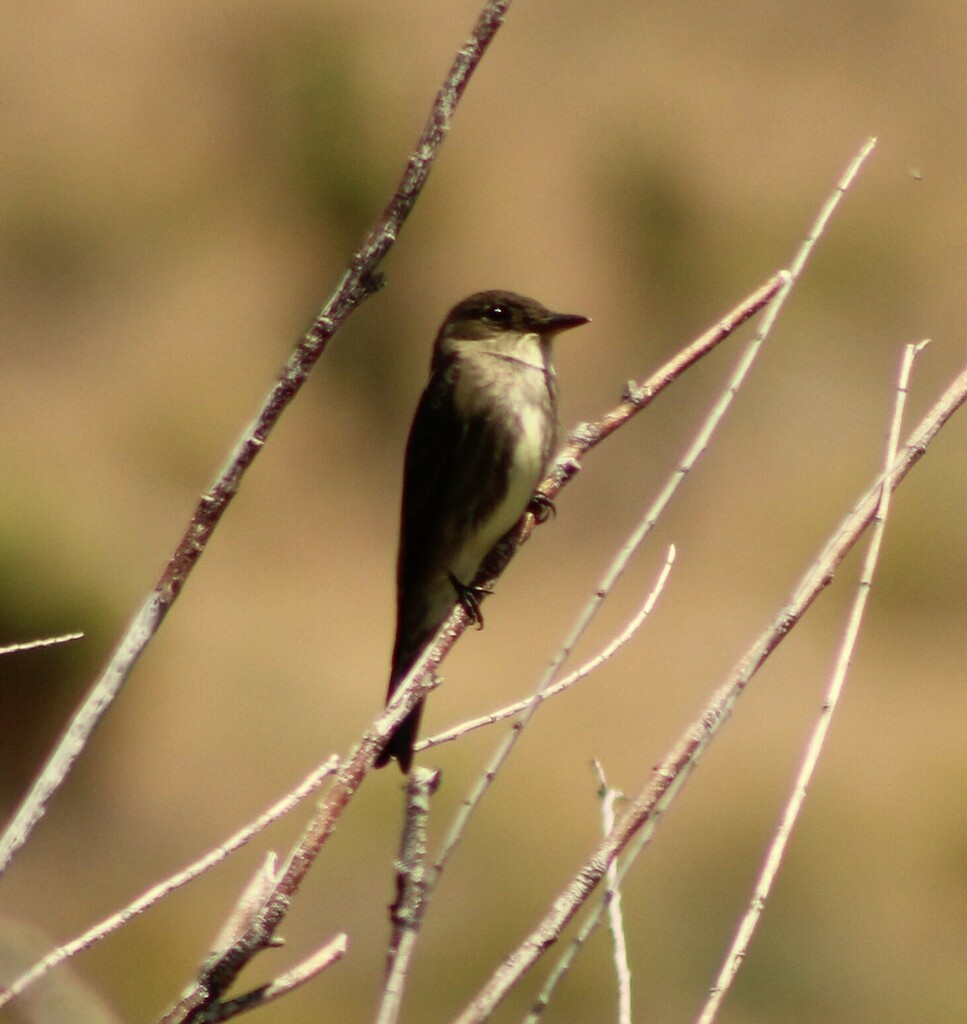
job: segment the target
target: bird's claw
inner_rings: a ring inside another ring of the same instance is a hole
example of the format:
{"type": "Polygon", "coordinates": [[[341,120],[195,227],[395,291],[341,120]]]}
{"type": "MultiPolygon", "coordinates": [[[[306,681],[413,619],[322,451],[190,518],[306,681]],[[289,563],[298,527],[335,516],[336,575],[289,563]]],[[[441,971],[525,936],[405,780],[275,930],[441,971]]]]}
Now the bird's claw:
{"type": "Polygon", "coordinates": [[[553,501],[543,493],[538,491],[533,496],[529,505],[529,511],[534,517],[537,524],[544,524],[549,518],[556,517],[556,507],[553,501]]]}
{"type": "Polygon", "coordinates": [[[467,586],[457,579],[455,575],[450,572],[449,579],[456,592],[458,600],[466,612],[470,622],[476,626],[478,630],[483,630],[484,620],[480,605],[480,596],[492,594],[491,590],[481,587],[467,586]]]}

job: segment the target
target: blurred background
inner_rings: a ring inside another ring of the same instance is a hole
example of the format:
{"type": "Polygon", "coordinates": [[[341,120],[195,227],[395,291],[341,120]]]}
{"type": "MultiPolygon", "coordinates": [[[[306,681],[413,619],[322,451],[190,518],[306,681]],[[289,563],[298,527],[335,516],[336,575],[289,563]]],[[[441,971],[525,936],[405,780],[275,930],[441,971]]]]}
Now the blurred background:
{"type": "MultiPolygon", "coordinates": [[[[0,890],[3,975],[114,910],[251,819],[328,753],[346,751],[381,706],[393,633],[393,583],[402,452],[437,326],[452,303],[480,287],[508,287],[594,321],[557,346],[564,426],[593,417],[790,259],[841,172],[869,134],[881,142],[832,224],[722,431],[577,654],[594,652],[628,619],[673,540],[679,559],[665,597],[638,639],[588,682],[544,710],[481,811],[434,897],[404,1019],[442,1022],[473,993],[590,852],[600,829],[591,757],[601,758],[611,784],[633,794],[793,587],[879,466],[902,345],[932,337],[915,370],[907,422],[916,422],[965,361],[967,7],[957,0],[913,4],[708,2],[588,4],[519,0],[471,83],[428,187],[384,267],[389,286],[355,313],[271,438],[174,610],[0,890]]],[[[195,503],[395,185],[441,80],[478,14],[479,0],[125,3],[10,4],[0,48],[0,643],[78,629],[87,637],[69,648],[9,656],[0,663],[0,804],[5,821],[179,539],[195,503]]],[[[731,1023],[963,1021],[967,1006],[967,686],[967,417],[959,414],[899,491],[845,701],[761,931],[720,1020],[731,1023]]],[[[757,678],[627,883],[625,907],[636,1013],[643,1020],[691,1020],[723,956],[822,698],[860,562],[857,554],[757,678]]],[[[702,363],[592,457],[487,602],[487,629],[460,642],[428,707],[427,733],[527,693],[615,551],[674,466],[741,351],[740,336],[702,363]]],[[[285,924],[286,950],[262,956],[243,979],[255,985],[346,928],[352,949],[341,966],[258,1016],[263,1023],[368,1019],[381,977],[402,793],[393,769],[368,780],[285,924]]],[[[153,1020],[195,973],[227,909],[267,849],[286,850],[308,810],[75,962],[74,977],[122,1020],[153,1020]]],[[[610,946],[600,933],[571,974],[545,1019],[574,1024],[615,1018],[610,946]]],[[[490,729],[424,759],[445,771],[434,809],[437,841],[499,734],[490,729]]],[[[512,997],[497,1019],[518,1020],[534,985],[512,997]]],[[[27,1014],[26,1001],[3,1021],[81,1019],[27,1014]]],[[[56,1002],[65,974],[38,995],[56,1002]]]]}

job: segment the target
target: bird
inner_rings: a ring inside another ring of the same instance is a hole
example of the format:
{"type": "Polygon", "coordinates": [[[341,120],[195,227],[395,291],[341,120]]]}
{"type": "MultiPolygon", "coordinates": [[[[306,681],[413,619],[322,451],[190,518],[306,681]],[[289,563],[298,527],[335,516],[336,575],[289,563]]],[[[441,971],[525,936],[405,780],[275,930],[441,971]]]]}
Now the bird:
{"type": "MultiPolygon", "coordinates": [[[[550,504],[535,493],[558,443],[558,390],[550,353],[555,335],[590,322],[584,315],[553,312],[535,300],[508,290],[485,290],[461,300],[446,316],[434,340],[429,377],[412,421],[405,453],[396,582],[397,598],[396,632],[387,695],[387,703],[459,601],[472,620],[483,626],[473,581],[490,550],[517,522],[535,499],[543,506],[550,504]]],[[[375,761],[378,768],[395,759],[404,774],[409,773],[424,702],[419,702],[390,737],[375,761]]]]}

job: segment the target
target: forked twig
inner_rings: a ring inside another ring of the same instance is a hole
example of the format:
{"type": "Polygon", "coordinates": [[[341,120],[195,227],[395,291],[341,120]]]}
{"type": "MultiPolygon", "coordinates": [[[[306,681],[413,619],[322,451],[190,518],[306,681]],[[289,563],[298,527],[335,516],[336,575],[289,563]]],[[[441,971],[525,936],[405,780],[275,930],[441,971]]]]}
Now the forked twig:
{"type": "Polygon", "coordinates": [[[348,937],[343,933],[338,935],[326,945],[268,983],[240,996],[227,999],[217,1004],[205,1019],[205,1024],[217,1024],[240,1014],[263,1006],[289,993],[317,976],[342,958],[348,949],[348,937]]]}

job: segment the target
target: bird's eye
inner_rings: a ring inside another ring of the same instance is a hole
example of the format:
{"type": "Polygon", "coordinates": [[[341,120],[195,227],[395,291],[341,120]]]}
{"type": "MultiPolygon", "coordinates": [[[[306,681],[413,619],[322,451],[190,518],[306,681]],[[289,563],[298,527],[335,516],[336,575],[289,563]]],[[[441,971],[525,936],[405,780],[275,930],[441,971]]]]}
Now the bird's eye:
{"type": "Polygon", "coordinates": [[[483,314],[486,319],[493,323],[501,325],[508,323],[511,317],[511,311],[505,306],[497,304],[493,304],[486,307],[483,314]]]}

